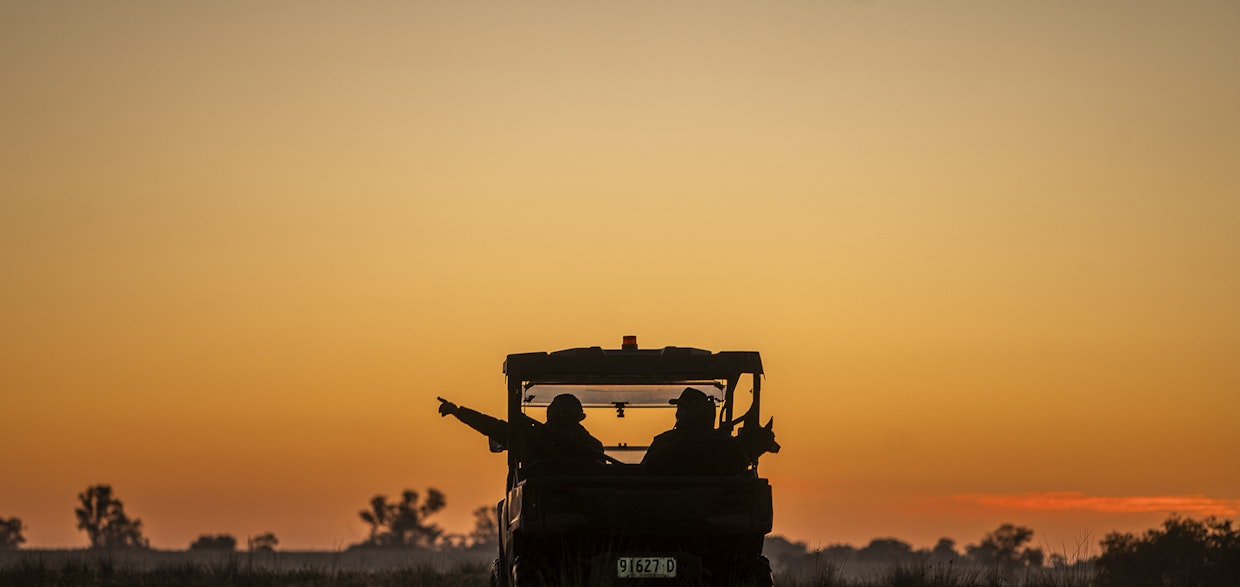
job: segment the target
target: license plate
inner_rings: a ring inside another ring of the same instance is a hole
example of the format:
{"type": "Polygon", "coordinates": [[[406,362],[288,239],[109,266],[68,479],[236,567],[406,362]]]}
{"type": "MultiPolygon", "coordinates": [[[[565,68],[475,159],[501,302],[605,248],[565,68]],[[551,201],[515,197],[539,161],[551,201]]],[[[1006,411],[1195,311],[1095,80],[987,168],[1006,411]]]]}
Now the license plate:
{"type": "Polygon", "coordinates": [[[617,578],[673,578],[677,576],[677,562],[675,557],[618,557],[617,562],[617,578]]]}

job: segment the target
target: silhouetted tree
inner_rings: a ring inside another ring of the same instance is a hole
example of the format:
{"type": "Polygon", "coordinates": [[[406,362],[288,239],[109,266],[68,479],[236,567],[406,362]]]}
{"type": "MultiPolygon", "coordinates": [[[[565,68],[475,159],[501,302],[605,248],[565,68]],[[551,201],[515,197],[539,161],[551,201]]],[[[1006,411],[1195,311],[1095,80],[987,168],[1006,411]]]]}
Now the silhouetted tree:
{"type": "Polygon", "coordinates": [[[1138,587],[1171,585],[1201,587],[1234,587],[1240,577],[1240,531],[1232,527],[1232,522],[1211,517],[1199,521],[1173,515],[1163,523],[1161,528],[1149,530],[1139,537],[1126,533],[1111,533],[1101,542],[1104,551],[1098,560],[1100,584],[1106,586],[1125,586],[1138,587]]]}
{"type": "Polygon", "coordinates": [[[25,538],[23,534],[24,526],[20,518],[14,517],[10,518],[0,518],[0,551],[7,550],[16,550],[20,548],[22,544],[26,542],[25,538]]]}
{"type": "Polygon", "coordinates": [[[146,547],[149,543],[141,534],[141,521],[135,518],[131,520],[124,511],[122,502],[114,497],[111,485],[101,484],[89,487],[78,495],[80,506],[74,510],[78,521],[78,529],[86,531],[92,548],[131,547],[146,547]]]}
{"type": "Polygon", "coordinates": [[[986,564],[994,564],[1010,569],[1022,566],[1041,566],[1044,561],[1044,552],[1040,549],[1025,547],[1024,545],[1031,540],[1034,532],[1028,528],[1005,523],[993,532],[987,534],[979,544],[966,546],[966,551],[969,557],[978,562],[986,564]]]}
{"type": "Polygon", "coordinates": [[[825,560],[836,562],[847,562],[856,558],[858,553],[856,548],[848,544],[831,544],[819,551],[825,560]]]}
{"type": "Polygon", "coordinates": [[[467,535],[458,533],[445,533],[440,538],[437,546],[441,549],[455,550],[466,549],[470,548],[471,546],[467,535]]]}
{"type": "Polygon", "coordinates": [[[428,489],[426,498],[421,505],[417,504],[419,497],[417,492],[408,489],[403,492],[401,501],[397,504],[395,517],[392,521],[391,528],[395,544],[402,546],[433,546],[443,533],[443,529],[437,525],[425,523],[425,519],[443,508],[446,504],[443,494],[436,489],[428,489]]]}
{"type": "Polygon", "coordinates": [[[498,540],[498,513],[496,508],[491,506],[481,506],[473,511],[474,519],[474,527],[468,536],[469,543],[473,546],[494,545],[498,540]]]}
{"type": "Polygon", "coordinates": [[[389,502],[385,495],[376,495],[369,502],[369,509],[360,511],[359,515],[363,521],[371,526],[369,537],[364,544],[374,546],[418,546],[427,547],[435,545],[443,534],[443,529],[434,524],[427,523],[426,518],[442,509],[446,504],[444,496],[438,489],[430,488],[424,501],[419,505],[419,494],[415,491],[406,489],[402,494],[400,502],[389,502]]]}
{"type": "Polygon", "coordinates": [[[931,559],[937,562],[950,562],[959,559],[961,555],[955,548],[955,540],[945,537],[941,537],[938,541],[929,554],[931,559]]]}
{"type": "Polygon", "coordinates": [[[225,551],[235,551],[237,544],[236,538],[229,534],[209,535],[203,535],[199,536],[188,548],[192,551],[196,550],[225,551]]]}
{"type": "Polygon", "coordinates": [[[783,536],[771,535],[764,538],[763,552],[770,560],[774,566],[782,569],[805,564],[810,555],[807,544],[802,541],[793,542],[783,536]]]}
{"type": "Polygon", "coordinates": [[[274,552],[279,541],[273,532],[267,532],[262,534],[248,538],[247,547],[250,552],[274,552]]]}
{"type": "Polygon", "coordinates": [[[373,545],[382,545],[386,533],[390,525],[392,513],[386,496],[379,494],[371,498],[369,503],[370,509],[360,511],[359,514],[362,520],[371,526],[367,543],[373,545]]]}
{"type": "Polygon", "coordinates": [[[910,544],[893,538],[879,538],[871,541],[868,545],[857,551],[856,556],[859,561],[888,563],[908,561],[914,558],[913,550],[910,544]]]}

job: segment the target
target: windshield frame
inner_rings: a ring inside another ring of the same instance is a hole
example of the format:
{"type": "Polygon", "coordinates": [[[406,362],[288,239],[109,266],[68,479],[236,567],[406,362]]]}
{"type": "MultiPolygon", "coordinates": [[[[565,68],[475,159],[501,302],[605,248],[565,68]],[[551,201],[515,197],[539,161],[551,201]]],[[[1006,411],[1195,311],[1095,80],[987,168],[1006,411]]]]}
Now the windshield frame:
{"type": "MultiPolygon", "coordinates": [[[[509,422],[524,417],[525,409],[532,406],[524,401],[528,389],[540,385],[572,385],[596,387],[651,385],[677,389],[675,397],[685,388],[712,381],[723,384],[723,399],[718,405],[718,427],[731,431],[735,425],[743,421],[757,425],[760,407],[762,368],[759,353],[751,351],[724,351],[716,353],[696,348],[672,347],[639,350],[632,348],[604,350],[598,346],[550,352],[509,354],[504,364],[504,371],[507,376],[509,422]],[[736,389],[745,374],[752,375],[751,403],[744,414],[734,418],[733,408],[736,389]]],[[[523,427],[510,427],[508,458],[510,487],[517,483],[525,444],[523,427]]],[[[625,445],[607,450],[642,450],[638,445],[625,445]]],[[[645,404],[651,408],[672,408],[671,404],[645,404]]],[[[549,402],[551,397],[535,399],[549,402]]]]}

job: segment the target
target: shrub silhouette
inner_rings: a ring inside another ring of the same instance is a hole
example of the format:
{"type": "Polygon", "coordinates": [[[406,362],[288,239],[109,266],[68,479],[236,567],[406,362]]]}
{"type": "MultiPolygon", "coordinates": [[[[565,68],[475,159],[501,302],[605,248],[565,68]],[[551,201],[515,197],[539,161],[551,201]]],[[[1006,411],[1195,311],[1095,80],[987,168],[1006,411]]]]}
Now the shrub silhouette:
{"type": "Polygon", "coordinates": [[[1128,586],[1135,587],[1172,585],[1188,587],[1212,587],[1235,586],[1240,576],[1240,531],[1232,527],[1232,522],[1211,517],[1199,521],[1173,515],[1158,528],[1147,531],[1139,537],[1129,533],[1110,533],[1102,542],[1103,552],[1098,560],[1100,584],[1106,586],[1128,586]]]}
{"type": "Polygon", "coordinates": [[[25,538],[23,534],[24,527],[20,518],[15,517],[7,519],[0,517],[0,551],[9,550],[16,550],[20,548],[20,545],[26,542],[25,538]]]}
{"type": "Polygon", "coordinates": [[[274,552],[279,541],[273,532],[267,532],[256,536],[250,537],[247,541],[247,547],[250,552],[274,552]]]}
{"type": "Polygon", "coordinates": [[[235,551],[237,544],[236,538],[228,534],[208,535],[203,534],[199,536],[188,548],[192,551],[235,551]]]}
{"type": "Polygon", "coordinates": [[[77,496],[81,507],[74,509],[78,522],[78,529],[86,531],[92,548],[137,547],[148,547],[148,542],[141,534],[141,521],[135,518],[131,520],[124,511],[122,502],[114,496],[111,486],[104,484],[90,486],[77,496]]]}

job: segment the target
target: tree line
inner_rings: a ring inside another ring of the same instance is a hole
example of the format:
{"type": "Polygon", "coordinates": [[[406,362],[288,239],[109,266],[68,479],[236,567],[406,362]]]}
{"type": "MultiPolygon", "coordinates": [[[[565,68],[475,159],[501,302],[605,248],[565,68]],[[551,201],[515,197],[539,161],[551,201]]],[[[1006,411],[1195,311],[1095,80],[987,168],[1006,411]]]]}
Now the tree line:
{"type": "Polygon", "coordinates": [[[1111,532],[1100,542],[1101,554],[1092,558],[1082,556],[1072,560],[1059,553],[1046,554],[1042,549],[1031,546],[1035,531],[1026,527],[1006,523],[986,534],[978,543],[967,545],[961,551],[952,538],[940,538],[933,548],[913,549],[910,544],[894,538],[879,538],[860,548],[845,544],[832,545],[812,551],[802,542],[792,542],[777,536],[767,538],[765,553],[788,568],[835,568],[855,562],[917,567],[923,565],[950,565],[967,562],[996,569],[1007,573],[1049,567],[1063,568],[1078,565],[1086,565],[1100,587],[1164,587],[1170,585],[1189,587],[1234,587],[1240,584],[1240,528],[1235,527],[1232,520],[1209,517],[1199,520],[1173,514],[1158,527],[1139,533],[1111,532]]]}
{"type": "MultiPolygon", "coordinates": [[[[978,543],[965,546],[962,552],[953,538],[940,538],[934,547],[927,549],[914,549],[909,543],[893,538],[876,538],[864,547],[857,548],[847,544],[832,545],[811,552],[803,542],[791,542],[781,537],[767,539],[766,550],[768,554],[788,564],[825,561],[840,564],[854,562],[895,564],[920,563],[953,563],[965,560],[981,564],[1000,566],[1009,570],[1025,567],[1039,567],[1047,564],[1048,558],[1042,549],[1029,546],[1034,534],[1030,528],[1010,524],[1004,524],[995,530],[986,534],[978,543]]],[[[1053,554],[1049,561],[1053,566],[1066,563],[1061,555],[1053,554]]]]}
{"type": "MultiPolygon", "coordinates": [[[[1159,527],[1138,534],[1111,532],[1100,542],[1101,554],[1094,559],[1069,561],[1060,553],[1049,554],[1031,546],[1034,530],[1007,523],[960,550],[952,538],[941,538],[933,548],[915,550],[908,543],[892,538],[879,538],[858,549],[850,545],[834,545],[812,551],[802,542],[792,542],[777,536],[767,538],[766,554],[788,566],[857,562],[900,564],[952,563],[966,561],[1012,570],[1087,563],[1096,567],[1099,585],[1150,586],[1176,585],[1193,586],[1233,585],[1240,574],[1240,531],[1231,520],[1210,517],[1200,520],[1172,515],[1159,527]]],[[[424,496],[407,488],[397,500],[376,494],[357,515],[370,527],[367,538],[349,548],[492,548],[497,537],[498,522],[495,507],[483,506],[474,510],[475,528],[468,534],[450,534],[429,519],[447,504],[443,493],[431,487],[424,496]]],[[[140,519],[130,516],[109,484],[92,485],[79,494],[75,514],[79,530],[86,533],[92,549],[150,548],[140,519]]],[[[0,518],[0,550],[17,550],[26,542],[21,518],[0,518]]],[[[236,550],[238,542],[231,534],[203,534],[190,544],[190,550],[236,550]]],[[[247,549],[252,552],[274,552],[279,542],[273,532],[247,538],[247,549]]]]}
{"type": "MultiPolygon", "coordinates": [[[[425,498],[420,499],[418,492],[408,489],[403,491],[399,500],[390,500],[383,494],[375,495],[358,515],[370,528],[368,537],[350,548],[396,547],[413,548],[462,548],[489,545],[496,541],[497,523],[494,507],[479,507],[474,511],[475,527],[468,535],[448,533],[428,519],[446,505],[446,497],[438,490],[430,487],[425,498]]],[[[91,549],[150,548],[149,539],[144,536],[142,520],[128,514],[123,503],[109,484],[96,484],[88,487],[78,495],[75,513],[78,529],[86,534],[91,549]]],[[[20,517],[0,518],[0,550],[16,550],[26,543],[24,532],[26,528],[20,517]]],[[[237,550],[238,542],[234,536],[226,534],[202,534],[189,545],[189,550],[202,551],[237,550]]],[[[251,552],[274,552],[280,542],[273,532],[247,537],[246,549],[251,552]]]]}

